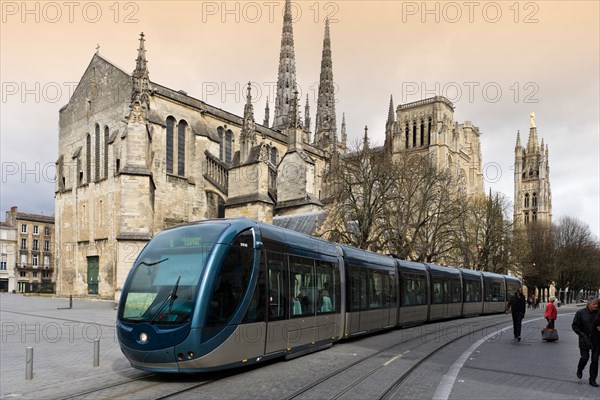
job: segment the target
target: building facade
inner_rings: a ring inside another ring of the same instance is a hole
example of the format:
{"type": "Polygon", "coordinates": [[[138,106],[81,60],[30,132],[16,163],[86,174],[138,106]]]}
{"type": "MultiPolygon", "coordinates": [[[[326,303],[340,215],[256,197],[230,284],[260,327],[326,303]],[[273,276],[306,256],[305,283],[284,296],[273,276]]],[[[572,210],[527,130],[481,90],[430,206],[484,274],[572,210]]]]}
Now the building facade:
{"type": "Polygon", "coordinates": [[[54,217],[42,215],[18,212],[16,207],[12,207],[6,214],[6,220],[2,225],[2,262],[6,261],[6,269],[3,263],[0,268],[0,277],[6,280],[6,290],[23,293],[36,292],[54,293],[54,267],[55,263],[54,254],[55,239],[54,235],[55,225],[54,217]],[[6,271],[6,278],[4,278],[3,271],[6,271]]]}
{"type": "Polygon", "coordinates": [[[7,222],[0,222],[0,292],[9,292],[16,291],[16,286],[17,274],[16,269],[17,228],[7,222]]]}
{"type": "MultiPolygon", "coordinates": [[[[70,100],[59,112],[59,148],[55,197],[57,264],[57,292],[64,295],[95,296],[118,300],[127,275],[136,257],[151,237],[163,229],[183,222],[222,217],[247,217],[271,223],[279,221],[289,223],[289,216],[324,212],[325,185],[323,177],[334,154],[347,152],[347,136],[344,116],[338,139],[333,80],[332,42],[329,22],[325,22],[318,102],[312,141],[310,108],[307,100],[303,119],[300,114],[300,100],[297,93],[291,2],[286,0],[283,25],[273,122],[269,117],[270,108],[267,100],[263,124],[256,123],[250,83],[242,116],[230,113],[188,95],[151,81],[144,34],[140,37],[135,68],[131,74],[116,66],[98,53],[93,56],[70,100]]],[[[473,173],[480,179],[479,142],[464,139],[466,131],[479,133],[477,129],[469,126],[453,132],[451,103],[437,98],[430,104],[398,109],[393,138],[399,140],[393,151],[404,151],[400,131],[401,121],[418,120],[425,109],[431,108],[431,150],[445,162],[458,162],[465,153],[469,162],[478,163],[473,173]],[[454,140],[453,145],[442,145],[445,140],[454,140]],[[451,109],[438,110],[444,104],[451,109]]]]}
{"type": "Polygon", "coordinates": [[[543,140],[539,144],[534,112],[530,114],[530,130],[526,148],[521,145],[520,132],[517,132],[515,151],[514,178],[514,225],[522,227],[531,223],[536,222],[552,224],[552,199],[549,172],[549,151],[543,140]]]}
{"type": "Polygon", "coordinates": [[[391,97],[386,126],[384,152],[392,156],[405,152],[409,152],[430,158],[439,168],[448,168],[461,182],[468,196],[484,195],[484,190],[480,139],[481,131],[469,121],[460,124],[454,120],[454,105],[449,100],[442,96],[435,97],[400,105],[395,110],[391,97]]]}

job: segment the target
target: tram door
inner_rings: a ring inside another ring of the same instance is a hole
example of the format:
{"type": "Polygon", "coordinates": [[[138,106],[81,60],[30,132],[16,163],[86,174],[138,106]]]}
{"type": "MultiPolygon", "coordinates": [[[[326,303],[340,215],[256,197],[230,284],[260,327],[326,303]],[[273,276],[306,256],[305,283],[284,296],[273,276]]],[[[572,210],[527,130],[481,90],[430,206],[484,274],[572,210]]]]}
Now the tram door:
{"type": "Polygon", "coordinates": [[[98,294],[98,288],[99,266],[99,257],[97,256],[87,257],[88,263],[87,279],[88,287],[88,294],[98,294]]]}
{"type": "Polygon", "coordinates": [[[317,335],[316,316],[315,318],[318,295],[317,286],[315,280],[315,263],[313,259],[295,256],[289,256],[290,286],[289,299],[290,297],[290,318],[288,328],[288,348],[294,348],[304,346],[315,342],[317,335]]]}
{"type": "Polygon", "coordinates": [[[283,351],[287,348],[287,337],[288,299],[287,294],[289,290],[288,286],[286,258],[283,254],[272,252],[266,252],[267,266],[267,284],[268,288],[267,299],[268,304],[267,319],[267,327],[265,349],[265,354],[268,354],[283,351]]]}

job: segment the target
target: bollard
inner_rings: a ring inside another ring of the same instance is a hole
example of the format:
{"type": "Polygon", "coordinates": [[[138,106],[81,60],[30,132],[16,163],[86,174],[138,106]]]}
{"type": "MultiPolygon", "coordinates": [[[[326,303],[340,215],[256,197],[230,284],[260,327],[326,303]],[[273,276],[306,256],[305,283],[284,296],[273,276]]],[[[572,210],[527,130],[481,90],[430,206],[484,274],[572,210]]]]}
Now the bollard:
{"type": "Polygon", "coordinates": [[[60,310],[68,309],[72,309],[73,303],[72,295],[69,295],[69,307],[62,307],[56,308],[60,310]]]}
{"type": "Polygon", "coordinates": [[[33,379],[33,347],[27,347],[26,350],[26,380],[30,380],[33,379]]]}
{"type": "Polygon", "coordinates": [[[93,365],[94,367],[98,367],[99,365],[99,358],[100,344],[100,340],[98,339],[94,339],[94,358],[93,365]]]}

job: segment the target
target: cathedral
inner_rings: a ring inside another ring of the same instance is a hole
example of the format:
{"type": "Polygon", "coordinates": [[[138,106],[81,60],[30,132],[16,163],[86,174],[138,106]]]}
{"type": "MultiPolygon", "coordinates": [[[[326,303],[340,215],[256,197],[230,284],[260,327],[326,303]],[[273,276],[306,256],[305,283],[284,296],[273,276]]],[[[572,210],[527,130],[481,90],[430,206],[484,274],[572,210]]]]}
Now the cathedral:
{"type": "Polygon", "coordinates": [[[535,113],[530,114],[530,131],[526,148],[521,146],[520,133],[518,131],[515,148],[514,181],[514,222],[516,226],[523,226],[537,221],[548,224],[552,224],[552,202],[549,173],[549,155],[548,146],[542,141],[539,145],[535,118],[535,113]]]}
{"type": "MultiPolygon", "coordinates": [[[[56,238],[56,290],[61,295],[93,296],[118,300],[127,275],[137,255],[154,235],[165,228],[189,221],[227,217],[245,217],[285,226],[293,218],[310,219],[308,233],[315,232],[315,221],[322,221],[326,208],[323,176],[334,154],[348,154],[346,125],[343,117],[339,138],[335,108],[332,48],[329,22],[325,22],[317,107],[313,131],[308,98],[302,119],[296,83],[296,65],[290,0],[286,0],[283,22],[274,114],[271,122],[268,99],[262,124],[255,121],[250,83],[242,115],[237,115],[150,80],[144,33],[140,36],[135,67],[131,75],[96,52],[68,103],[59,110],[59,148],[55,194],[56,238]]],[[[431,156],[442,167],[449,168],[462,177],[468,194],[483,194],[479,129],[467,121],[461,125],[453,120],[454,105],[442,96],[397,106],[390,101],[384,146],[378,150],[384,158],[407,150],[431,156]]]]}

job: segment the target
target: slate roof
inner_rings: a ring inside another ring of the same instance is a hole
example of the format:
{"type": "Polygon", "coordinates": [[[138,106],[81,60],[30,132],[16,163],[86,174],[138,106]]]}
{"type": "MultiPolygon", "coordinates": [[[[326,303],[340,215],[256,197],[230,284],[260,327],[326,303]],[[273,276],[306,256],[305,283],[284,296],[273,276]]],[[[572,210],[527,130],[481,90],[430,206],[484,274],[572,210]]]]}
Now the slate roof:
{"type": "Polygon", "coordinates": [[[314,212],[285,216],[277,216],[273,218],[273,225],[303,233],[310,235],[314,235],[316,231],[320,228],[325,219],[327,214],[326,211],[317,211],[319,212],[314,212]]]}

